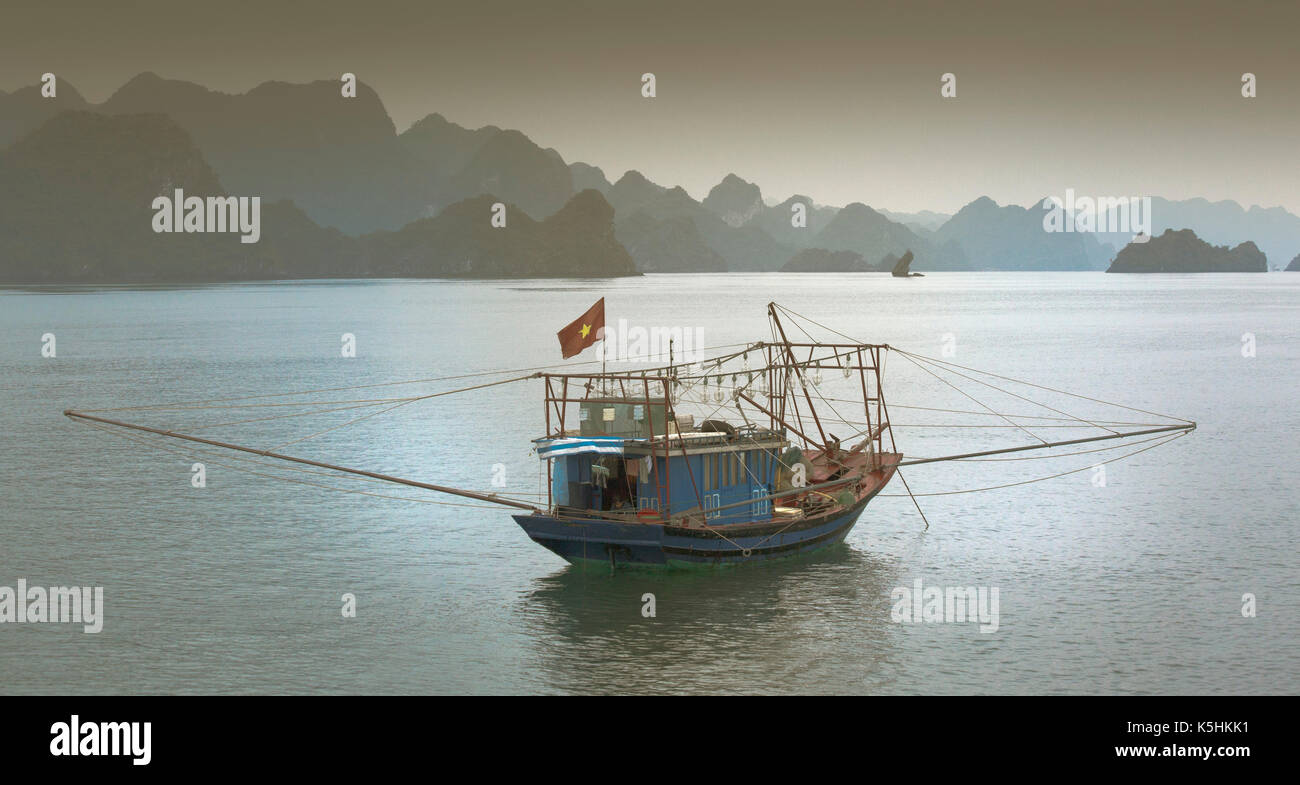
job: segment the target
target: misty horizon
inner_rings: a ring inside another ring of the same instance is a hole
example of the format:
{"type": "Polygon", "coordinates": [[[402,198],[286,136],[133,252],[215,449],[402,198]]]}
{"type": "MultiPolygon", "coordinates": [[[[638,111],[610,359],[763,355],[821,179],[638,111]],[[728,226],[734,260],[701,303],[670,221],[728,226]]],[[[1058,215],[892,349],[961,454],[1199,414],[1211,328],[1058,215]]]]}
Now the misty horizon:
{"type": "Polygon", "coordinates": [[[980,12],[921,5],[880,10],[831,3],[785,12],[731,6],[690,12],[677,4],[655,10],[507,8],[415,10],[379,3],[360,15],[342,6],[305,15],[292,9],[232,5],[231,13],[201,26],[150,9],[78,9],[55,26],[50,5],[10,8],[0,38],[0,90],[30,87],[49,71],[97,104],[135,75],[146,71],[227,93],[243,93],[266,81],[309,82],[353,73],[378,94],[399,132],[432,112],[470,129],[489,125],[520,130],[540,146],[602,169],[612,182],[631,169],[701,199],[730,172],[760,186],[767,200],[802,194],[825,206],[859,202],[897,212],[954,213],[979,196],[1028,207],[1067,190],[1094,196],[1160,196],[1300,211],[1292,137],[1300,94],[1291,78],[1299,59],[1289,38],[1300,13],[1291,5],[1261,2],[1214,13],[1161,4],[1134,9],[1115,4],[1050,10],[1016,2],[980,12]],[[940,97],[941,75],[955,74],[957,96],[940,97]],[[642,73],[656,74],[656,97],[641,96],[642,73]],[[1243,73],[1257,78],[1257,97],[1241,97],[1243,73]]]}

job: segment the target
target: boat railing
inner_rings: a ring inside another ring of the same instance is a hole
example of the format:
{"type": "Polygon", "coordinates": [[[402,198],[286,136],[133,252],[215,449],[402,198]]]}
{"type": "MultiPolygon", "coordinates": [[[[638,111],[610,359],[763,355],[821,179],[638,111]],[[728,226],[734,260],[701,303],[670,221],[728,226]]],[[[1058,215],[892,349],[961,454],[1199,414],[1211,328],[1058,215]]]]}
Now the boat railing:
{"type": "MultiPolygon", "coordinates": [[[[839,506],[847,509],[850,505],[843,504],[828,492],[833,489],[842,488],[851,492],[854,502],[860,500],[863,478],[860,474],[851,474],[832,480],[807,486],[786,488],[760,498],[751,498],[707,509],[710,514],[770,500],[774,509],[781,500],[790,500],[810,514],[817,514],[839,506]]],[[[678,512],[666,518],[660,514],[647,514],[650,510],[595,510],[556,505],[552,510],[553,516],[560,520],[658,524],[689,525],[689,521],[700,519],[701,509],[696,507],[678,512]]],[[[706,523],[704,528],[714,528],[706,523]]]]}

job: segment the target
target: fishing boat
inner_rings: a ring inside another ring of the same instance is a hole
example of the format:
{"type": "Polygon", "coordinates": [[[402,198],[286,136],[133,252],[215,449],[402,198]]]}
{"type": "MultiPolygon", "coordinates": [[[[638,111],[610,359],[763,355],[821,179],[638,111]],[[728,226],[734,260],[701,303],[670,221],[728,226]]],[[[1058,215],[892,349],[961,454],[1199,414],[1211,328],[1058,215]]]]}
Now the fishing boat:
{"type": "MultiPolygon", "coordinates": [[[[864,343],[835,332],[835,340],[815,340],[800,323],[807,340],[791,340],[786,319],[800,315],[769,302],[769,337],[704,359],[676,362],[671,342],[666,364],[611,371],[539,371],[426,395],[373,401],[366,404],[403,406],[414,401],[528,380],[541,380],[544,430],[531,444],[545,467],[545,501],[425,482],[104,416],[106,410],[65,410],[67,417],[101,428],[135,431],[356,477],[387,482],[514,508],[513,519],[531,539],[574,565],[687,568],[749,564],[812,552],[842,543],[871,502],[898,476],[923,519],[924,515],[900,470],[904,467],[1140,437],[1162,444],[1194,430],[1196,423],[1172,417],[1170,423],[1120,429],[1124,423],[1062,417],[1106,433],[1068,440],[1042,440],[1010,416],[992,412],[1039,440],[1035,443],[906,460],[896,443],[885,393],[884,357],[898,352],[914,363],[937,362],[881,343],[864,343]],[[828,375],[839,384],[836,397],[823,392],[828,375]]],[[[599,341],[604,319],[603,300],[558,334],[566,358],[599,341]]],[[[191,404],[173,404],[175,410],[200,408],[191,404]]]]}
{"type": "Polygon", "coordinates": [[[548,508],[512,516],[529,537],[570,562],[679,567],[714,566],[779,558],[841,543],[871,500],[890,482],[902,457],[894,446],[882,384],[880,354],[886,347],[874,344],[793,342],[787,339],[778,311],[769,305],[769,316],[780,341],[755,343],[701,365],[694,373],[673,365],[658,369],[596,374],[544,374],[547,435],[535,441],[538,456],[548,464],[548,508]],[[856,376],[861,391],[860,410],[865,426],[846,440],[833,435],[821,423],[813,395],[813,378],[829,371],[856,376]],[[679,416],[675,406],[676,391],[715,378],[720,410],[733,404],[742,422],[731,422],[716,414],[697,423],[692,415],[679,416]],[[728,364],[759,358],[759,367],[728,371],[728,364]],[[735,377],[729,390],[721,390],[726,380],[735,377]]]}

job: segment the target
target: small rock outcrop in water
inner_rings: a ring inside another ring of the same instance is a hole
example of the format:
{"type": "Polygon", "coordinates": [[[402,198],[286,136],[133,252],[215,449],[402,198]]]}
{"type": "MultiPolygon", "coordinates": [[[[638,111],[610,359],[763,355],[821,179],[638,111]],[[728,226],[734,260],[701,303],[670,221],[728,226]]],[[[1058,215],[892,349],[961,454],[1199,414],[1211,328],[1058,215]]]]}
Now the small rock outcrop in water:
{"type": "Polygon", "coordinates": [[[1266,256],[1250,240],[1230,249],[1226,246],[1214,246],[1202,240],[1190,229],[1170,230],[1144,243],[1130,243],[1119,252],[1106,272],[1113,273],[1182,273],[1205,272],[1267,272],[1266,256]]]}
{"type": "Polygon", "coordinates": [[[1286,271],[1300,271],[1300,254],[1297,255],[1290,263],[1286,269],[1286,271]]]}
{"type": "Polygon", "coordinates": [[[914,273],[910,272],[910,265],[914,258],[912,251],[909,249],[904,254],[894,265],[891,273],[893,277],[923,277],[922,273],[914,273]]]}
{"type": "Polygon", "coordinates": [[[781,268],[781,272],[875,272],[880,270],[868,262],[858,253],[851,251],[833,251],[817,248],[803,250],[794,256],[781,268]]]}

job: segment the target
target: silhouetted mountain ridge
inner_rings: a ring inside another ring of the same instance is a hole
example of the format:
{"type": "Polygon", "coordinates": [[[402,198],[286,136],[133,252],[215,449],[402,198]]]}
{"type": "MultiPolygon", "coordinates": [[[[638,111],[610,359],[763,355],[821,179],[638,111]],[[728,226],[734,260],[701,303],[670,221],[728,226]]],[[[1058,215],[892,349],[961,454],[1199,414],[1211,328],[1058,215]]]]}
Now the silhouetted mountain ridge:
{"type": "Polygon", "coordinates": [[[192,282],[294,278],[386,276],[562,277],[636,274],[631,258],[614,237],[613,208],[596,190],[580,192],[547,219],[535,222],[523,209],[507,204],[505,228],[491,225],[496,195],[484,195],[454,203],[436,217],[415,222],[397,232],[380,232],[357,238],[318,225],[291,201],[261,202],[259,242],[243,243],[239,232],[154,232],[154,199],[182,189],[186,197],[221,197],[229,194],[187,132],[166,115],[62,112],[0,153],[0,177],[7,187],[0,192],[0,280],[12,283],[51,283],[192,282]]]}
{"type": "Polygon", "coordinates": [[[971,267],[986,270],[1099,270],[1109,256],[1111,249],[1101,245],[1093,234],[1073,232],[1047,232],[1044,227],[1045,210],[1040,207],[1001,206],[985,195],[967,204],[934,233],[940,242],[954,242],[962,248],[971,267]]]}
{"type": "MultiPolygon", "coordinates": [[[[115,115],[164,114],[186,131],[229,194],[262,196],[265,206],[287,200],[315,224],[336,227],[353,236],[397,230],[467,199],[490,194],[536,221],[552,215],[583,189],[602,193],[614,209],[615,232],[642,271],[767,271],[781,269],[801,250],[850,251],[869,261],[914,249],[916,269],[1098,270],[1131,235],[1044,231],[1042,206],[1001,206],[987,197],[977,198],[950,218],[935,212],[895,213],[854,203],[842,208],[820,205],[802,194],[769,206],[757,184],[730,172],[700,201],[681,188],[659,185],[633,169],[612,183],[600,168],[582,162],[569,163],[554,149],[541,147],[522,132],[490,125],[471,130],[433,112],[399,134],[377,93],[359,82],[355,99],[341,96],[341,83],[330,79],[301,84],[269,81],[236,95],[147,72],[134,76],[101,105],[87,104],[70,82],[59,80],[57,99],[43,99],[36,86],[0,95],[0,150],[64,111],[89,111],[115,115]]],[[[1210,242],[1236,244],[1251,240],[1279,264],[1300,249],[1300,218],[1280,208],[1243,207],[1232,201],[1190,200],[1152,199],[1155,228],[1193,228],[1210,242]]]]}

